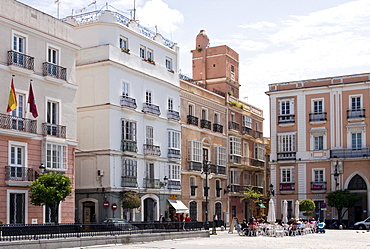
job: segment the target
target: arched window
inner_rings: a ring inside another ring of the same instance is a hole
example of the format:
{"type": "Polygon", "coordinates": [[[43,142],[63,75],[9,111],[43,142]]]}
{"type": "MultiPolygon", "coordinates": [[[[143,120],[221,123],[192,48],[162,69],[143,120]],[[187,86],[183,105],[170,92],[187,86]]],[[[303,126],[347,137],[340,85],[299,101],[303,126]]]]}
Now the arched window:
{"type": "Polygon", "coordinates": [[[349,183],[348,188],[350,190],[366,190],[367,188],[366,183],[362,177],[360,175],[356,174],[351,180],[349,183]]]}
{"type": "Polygon", "coordinates": [[[222,220],[222,204],[221,202],[217,202],[216,204],[215,202],[215,215],[217,215],[217,220],[222,220]]]}
{"type": "Polygon", "coordinates": [[[197,221],[197,203],[195,201],[191,201],[189,205],[190,209],[190,211],[189,209],[191,221],[197,221]]]}

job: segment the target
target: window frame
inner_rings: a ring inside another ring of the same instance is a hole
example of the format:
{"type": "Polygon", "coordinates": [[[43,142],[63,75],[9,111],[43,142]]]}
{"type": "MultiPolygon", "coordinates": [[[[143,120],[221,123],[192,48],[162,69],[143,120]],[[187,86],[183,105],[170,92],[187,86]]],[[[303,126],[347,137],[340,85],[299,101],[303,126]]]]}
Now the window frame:
{"type": "Polygon", "coordinates": [[[171,180],[176,181],[180,181],[181,179],[181,166],[178,164],[169,164],[168,167],[168,172],[169,176],[168,179],[171,180]]]}
{"type": "Polygon", "coordinates": [[[168,133],[168,148],[172,149],[176,149],[180,150],[181,148],[181,132],[176,130],[173,130],[169,129],[167,133],[168,133]]]}
{"type": "Polygon", "coordinates": [[[313,168],[312,171],[312,182],[319,183],[325,182],[325,168],[313,168]],[[317,178],[316,175],[317,176],[316,172],[320,172],[323,174],[317,178]],[[321,178],[321,180],[319,179],[318,178],[321,178]],[[321,181],[318,181],[319,180],[321,181]]]}
{"type": "Polygon", "coordinates": [[[133,120],[127,119],[123,119],[121,120],[122,130],[123,141],[128,141],[137,142],[137,122],[133,120]],[[128,128],[127,124],[131,124],[130,125],[128,128]],[[126,132],[129,130],[131,132],[126,132]]]}
{"type": "Polygon", "coordinates": [[[217,166],[221,166],[226,167],[227,165],[227,148],[223,146],[215,146],[215,162],[217,166]]]}
{"type": "Polygon", "coordinates": [[[122,96],[126,96],[126,97],[130,96],[130,84],[126,82],[122,81],[121,88],[121,94],[122,96]]]}
{"type": "Polygon", "coordinates": [[[241,138],[239,137],[233,136],[229,136],[229,148],[230,146],[229,155],[243,156],[241,154],[241,138]]]}
{"type": "Polygon", "coordinates": [[[123,158],[122,172],[122,176],[129,177],[137,178],[137,160],[136,160],[129,158],[123,158]]]}
{"type": "Polygon", "coordinates": [[[194,162],[200,162],[202,163],[203,154],[202,153],[202,143],[201,141],[193,140],[188,140],[188,160],[194,162]]]}
{"type": "Polygon", "coordinates": [[[68,149],[67,145],[56,143],[49,142],[45,142],[44,144],[45,148],[45,166],[47,170],[54,171],[66,171],[68,168],[68,149]],[[58,161],[54,162],[56,160],[52,160],[54,157],[53,152],[53,148],[56,147],[59,152],[59,159],[55,159],[58,161]],[[53,164],[58,164],[57,167],[53,167],[53,164]],[[50,146],[51,151],[49,154],[49,144],[50,146]]]}
{"type": "Polygon", "coordinates": [[[277,147],[277,151],[278,153],[291,152],[296,152],[296,133],[281,133],[277,135],[277,142],[278,146],[277,147]]]}
{"type": "Polygon", "coordinates": [[[294,166],[283,166],[285,167],[280,167],[280,183],[295,183],[295,179],[294,175],[295,173],[294,166]],[[289,172],[289,176],[285,175],[284,177],[284,172],[289,172]]]}
{"type": "Polygon", "coordinates": [[[242,126],[245,127],[252,129],[252,118],[246,115],[242,115],[242,126]]]}
{"type": "Polygon", "coordinates": [[[165,62],[166,69],[169,71],[172,71],[173,69],[172,63],[172,59],[168,57],[166,57],[165,62]]]}
{"type": "Polygon", "coordinates": [[[127,51],[129,50],[128,39],[127,37],[120,35],[119,40],[119,46],[121,50],[127,51]]]}
{"type": "Polygon", "coordinates": [[[142,45],[140,45],[139,54],[140,58],[145,59],[146,59],[146,47],[142,45]]]}

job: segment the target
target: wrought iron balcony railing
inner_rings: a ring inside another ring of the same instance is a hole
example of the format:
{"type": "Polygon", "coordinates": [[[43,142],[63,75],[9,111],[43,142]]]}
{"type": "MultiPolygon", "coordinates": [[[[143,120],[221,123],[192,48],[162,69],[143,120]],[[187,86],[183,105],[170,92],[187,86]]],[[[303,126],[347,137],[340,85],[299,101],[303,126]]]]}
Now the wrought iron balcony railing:
{"type": "Polygon", "coordinates": [[[137,177],[127,176],[122,176],[121,185],[123,187],[137,187],[137,177]]]}
{"type": "Polygon", "coordinates": [[[311,191],[322,191],[326,190],[326,182],[311,182],[311,191]]]}
{"type": "Polygon", "coordinates": [[[33,70],[34,70],[34,57],[29,56],[15,51],[8,51],[8,65],[15,65],[26,69],[33,70]]]}
{"type": "Polygon", "coordinates": [[[241,156],[237,155],[230,155],[229,158],[229,163],[235,163],[240,164],[241,162],[241,156]]]}
{"type": "Polygon", "coordinates": [[[201,119],[201,128],[203,128],[211,130],[211,122],[207,120],[203,119],[201,119]]]}
{"type": "Polygon", "coordinates": [[[198,126],[198,122],[199,118],[191,115],[187,115],[187,124],[189,124],[193,125],[198,126]]]}
{"type": "Polygon", "coordinates": [[[168,149],[168,152],[167,157],[170,158],[174,158],[179,159],[181,158],[181,154],[180,149],[168,149]]]}
{"type": "Polygon", "coordinates": [[[67,76],[67,69],[63,67],[47,62],[44,62],[43,65],[43,76],[50,76],[58,79],[65,80],[66,80],[67,76]]]}
{"type": "Polygon", "coordinates": [[[278,122],[279,124],[290,123],[295,123],[295,115],[293,114],[287,114],[285,115],[279,115],[278,118],[278,122]]]}
{"type": "Polygon", "coordinates": [[[218,124],[214,123],[213,126],[213,130],[214,132],[223,133],[223,125],[218,124]]]}
{"type": "Polygon", "coordinates": [[[243,136],[244,134],[252,136],[252,129],[248,127],[244,126],[242,128],[242,132],[243,136]]]}
{"type": "Polygon", "coordinates": [[[58,125],[56,124],[44,123],[42,124],[42,128],[43,134],[44,136],[49,135],[61,138],[66,138],[66,126],[58,125]]]}
{"type": "Polygon", "coordinates": [[[259,131],[255,131],[255,136],[253,137],[261,139],[263,138],[263,132],[259,131]]]}
{"type": "Polygon", "coordinates": [[[231,121],[229,123],[229,129],[234,130],[240,131],[239,130],[239,123],[238,123],[231,121]]]}
{"type": "Polygon", "coordinates": [[[351,109],[347,110],[347,119],[366,118],[365,117],[365,109],[361,108],[363,109],[351,109]]]}
{"type": "Polygon", "coordinates": [[[278,152],[277,155],[277,160],[295,160],[296,158],[296,152],[278,152]]]}
{"type": "Polygon", "coordinates": [[[295,189],[295,183],[280,183],[280,191],[294,191],[295,189]]]}
{"type": "Polygon", "coordinates": [[[180,120],[180,116],[178,111],[170,110],[168,110],[167,113],[167,118],[173,120],[178,121],[180,120]]]}
{"type": "Polygon", "coordinates": [[[144,144],[143,146],[144,150],[144,155],[150,155],[159,156],[161,155],[160,146],[148,144],[144,144]]]}
{"type": "Polygon", "coordinates": [[[143,181],[144,186],[143,187],[145,188],[160,189],[161,186],[160,181],[159,179],[149,178],[144,178],[143,181]]]}
{"type": "Polygon", "coordinates": [[[200,162],[189,161],[188,164],[189,167],[188,168],[189,170],[194,171],[202,171],[202,163],[200,162]]]}
{"type": "Polygon", "coordinates": [[[310,122],[327,121],[327,112],[312,112],[314,113],[309,113],[309,120],[310,122]]]}
{"type": "Polygon", "coordinates": [[[347,149],[336,149],[330,150],[330,158],[346,158],[365,157],[370,157],[370,148],[351,148],[347,149]]]}
{"type": "Polygon", "coordinates": [[[122,95],[120,101],[120,105],[123,106],[124,106],[135,109],[137,108],[136,99],[126,96],[122,95]]]}
{"type": "Polygon", "coordinates": [[[161,114],[160,109],[158,105],[156,105],[149,103],[143,103],[143,112],[146,113],[150,113],[155,115],[159,115],[161,114]]]}
{"type": "Polygon", "coordinates": [[[169,189],[173,189],[180,190],[181,188],[181,182],[179,181],[172,180],[168,180],[167,188],[169,189]]]}
{"type": "Polygon", "coordinates": [[[5,174],[6,174],[5,178],[8,182],[10,180],[15,181],[34,181],[35,179],[35,174],[36,172],[31,168],[15,166],[5,166],[5,174]]]}
{"type": "Polygon", "coordinates": [[[137,152],[137,143],[136,141],[124,140],[122,142],[122,151],[137,152]]]}
{"type": "Polygon", "coordinates": [[[23,118],[0,113],[0,128],[5,129],[11,129],[26,132],[32,133],[36,133],[37,131],[37,120],[34,120],[23,118]]]}

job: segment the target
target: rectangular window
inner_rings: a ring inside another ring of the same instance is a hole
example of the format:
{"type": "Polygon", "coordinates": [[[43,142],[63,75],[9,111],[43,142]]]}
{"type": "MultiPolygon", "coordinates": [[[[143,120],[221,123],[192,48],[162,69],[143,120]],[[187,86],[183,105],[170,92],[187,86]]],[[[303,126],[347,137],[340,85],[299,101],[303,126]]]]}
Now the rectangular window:
{"type": "Polygon", "coordinates": [[[321,100],[314,100],[313,103],[313,113],[322,113],[323,111],[323,101],[321,100]]]}
{"type": "Polygon", "coordinates": [[[194,105],[191,105],[191,103],[188,107],[189,111],[189,115],[194,116],[194,109],[195,109],[194,105]]]}
{"type": "Polygon", "coordinates": [[[146,168],[146,178],[149,179],[154,179],[154,163],[147,163],[146,168]]]}
{"type": "Polygon", "coordinates": [[[122,82],[122,96],[129,96],[129,84],[124,82],[122,82]]]}
{"type": "Polygon", "coordinates": [[[261,174],[256,174],[256,186],[262,187],[263,185],[263,175],[261,174]]]}
{"type": "Polygon", "coordinates": [[[240,172],[232,169],[230,171],[230,183],[236,185],[240,185],[240,172]]]}
{"type": "Polygon", "coordinates": [[[151,126],[146,126],[146,144],[149,145],[153,145],[153,127],[151,126]]]}
{"type": "Polygon", "coordinates": [[[140,56],[142,59],[146,59],[146,50],[145,46],[142,46],[141,44],[140,49],[140,56]]]}
{"type": "Polygon", "coordinates": [[[362,148],[362,134],[361,132],[359,133],[351,133],[352,141],[352,148],[362,148]]]}
{"type": "Polygon", "coordinates": [[[47,111],[46,122],[50,124],[59,124],[59,103],[57,102],[52,101],[48,101],[47,104],[47,111]]]}
{"type": "Polygon", "coordinates": [[[196,195],[196,191],[197,185],[196,187],[195,179],[194,177],[190,177],[190,188],[191,194],[189,195],[194,196],[196,195]]]}
{"type": "Polygon", "coordinates": [[[282,100],[280,103],[280,114],[282,115],[286,115],[291,114],[290,101],[291,100],[282,100]]]}
{"type": "Polygon", "coordinates": [[[324,182],[324,170],[314,170],[314,182],[320,182],[320,183],[324,182]]]}
{"type": "Polygon", "coordinates": [[[170,130],[169,132],[168,130],[168,147],[174,149],[180,149],[180,141],[181,143],[180,136],[180,132],[176,131],[174,131],[170,130]]]}
{"type": "Polygon", "coordinates": [[[50,143],[46,143],[46,168],[49,169],[62,170],[67,169],[67,146],[63,145],[56,144],[50,143]]]}
{"type": "Polygon", "coordinates": [[[217,197],[221,197],[221,188],[222,190],[221,185],[221,181],[219,180],[217,180],[215,181],[216,185],[216,189],[215,187],[216,193],[215,197],[216,196],[217,197]]]}
{"type": "Polygon", "coordinates": [[[252,118],[248,116],[244,115],[242,117],[242,123],[243,127],[253,128],[252,127],[252,118]]]}
{"type": "Polygon", "coordinates": [[[291,134],[289,135],[278,135],[278,152],[295,152],[296,150],[296,138],[295,140],[296,135],[295,134],[291,134]]]}
{"type": "Polygon", "coordinates": [[[23,172],[23,167],[25,167],[25,147],[21,145],[15,144],[11,144],[10,147],[9,169],[8,173],[9,175],[9,179],[14,180],[24,180],[27,178],[26,177],[23,172]]]}
{"type": "Polygon", "coordinates": [[[168,110],[173,110],[173,99],[172,98],[168,98],[168,110]]]}
{"type": "Polygon", "coordinates": [[[323,150],[324,148],[324,136],[322,135],[318,135],[320,136],[316,136],[312,137],[314,138],[314,150],[323,150]]]}
{"type": "Polygon", "coordinates": [[[202,120],[208,120],[208,111],[207,110],[202,108],[201,115],[202,120]]]}
{"type": "Polygon", "coordinates": [[[226,147],[216,146],[215,149],[216,154],[215,157],[216,165],[219,166],[225,166],[226,168],[226,147]]]}
{"type": "Polygon", "coordinates": [[[214,124],[220,124],[220,115],[218,113],[214,113],[214,124]]]}
{"type": "Polygon", "coordinates": [[[171,164],[169,166],[169,179],[172,180],[180,180],[181,173],[180,166],[181,165],[171,164]]]}
{"type": "Polygon", "coordinates": [[[351,108],[352,110],[361,109],[361,96],[355,96],[351,97],[351,108]]]}
{"type": "Polygon", "coordinates": [[[58,65],[58,61],[59,51],[57,49],[50,47],[48,49],[48,62],[54,64],[54,65],[58,65]]]}
{"type": "Polygon", "coordinates": [[[251,176],[251,174],[249,173],[244,173],[244,185],[252,185],[251,176]]]}
{"type": "Polygon", "coordinates": [[[154,61],[153,52],[153,50],[151,49],[147,49],[147,59],[150,61],[154,61]]]}
{"type": "Polygon", "coordinates": [[[265,161],[265,149],[263,144],[261,143],[256,143],[254,144],[255,150],[255,158],[262,161],[265,161]]]}
{"type": "Polygon", "coordinates": [[[127,120],[122,120],[122,129],[123,139],[127,141],[136,141],[136,123],[135,121],[127,120]]]}
{"type": "Polygon", "coordinates": [[[292,167],[282,167],[280,170],[281,176],[280,174],[281,180],[280,178],[281,183],[294,183],[294,168],[292,167]]]}
{"type": "Polygon", "coordinates": [[[166,58],[166,62],[165,60],[167,70],[172,70],[172,59],[168,58],[166,58]]]}
{"type": "Polygon", "coordinates": [[[192,140],[188,140],[188,159],[189,161],[198,162],[202,162],[202,143],[199,141],[192,140]]]}
{"type": "Polygon", "coordinates": [[[23,54],[25,54],[25,37],[18,35],[14,34],[13,39],[13,51],[20,53],[21,54],[14,53],[13,60],[13,62],[15,65],[24,66],[25,62],[24,61],[25,58],[24,58],[23,54]]]}
{"type": "Polygon", "coordinates": [[[233,136],[230,136],[229,139],[230,151],[230,155],[234,155],[241,156],[241,138],[233,136]]]}
{"type": "Polygon", "coordinates": [[[122,170],[122,176],[131,177],[137,177],[137,161],[135,160],[125,158],[124,160],[124,164],[122,170]]]}
{"type": "Polygon", "coordinates": [[[147,90],[146,93],[146,100],[145,98],[146,102],[147,103],[151,104],[152,102],[152,92],[147,90]]]}
{"type": "Polygon", "coordinates": [[[128,39],[125,37],[121,36],[119,41],[119,45],[122,50],[127,51],[128,49],[128,39]]]}

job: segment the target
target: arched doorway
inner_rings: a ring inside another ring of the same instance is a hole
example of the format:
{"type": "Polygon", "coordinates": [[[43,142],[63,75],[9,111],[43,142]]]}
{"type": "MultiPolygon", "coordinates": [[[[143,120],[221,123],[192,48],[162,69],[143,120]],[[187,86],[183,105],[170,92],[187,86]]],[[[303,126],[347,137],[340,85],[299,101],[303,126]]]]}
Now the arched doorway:
{"type": "Polygon", "coordinates": [[[155,220],[155,216],[156,204],[155,200],[151,198],[146,198],[144,201],[144,221],[153,221],[155,220]]]}
{"type": "Polygon", "coordinates": [[[358,174],[357,174],[353,176],[348,185],[348,191],[356,193],[361,197],[359,201],[357,201],[352,209],[353,210],[349,210],[349,215],[348,219],[350,223],[354,223],[355,222],[364,220],[368,215],[367,212],[367,205],[368,201],[367,196],[367,185],[364,179],[358,174]],[[363,212],[365,211],[366,213],[363,212]]]}
{"type": "Polygon", "coordinates": [[[85,201],[87,202],[83,202],[83,223],[95,223],[96,221],[95,204],[94,202],[90,201],[85,201]]]}
{"type": "Polygon", "coordinates": [[[191,201],[189,205],[189,210],[191,221],[197,221],[197,203],[195,201],[191,201]]]}

